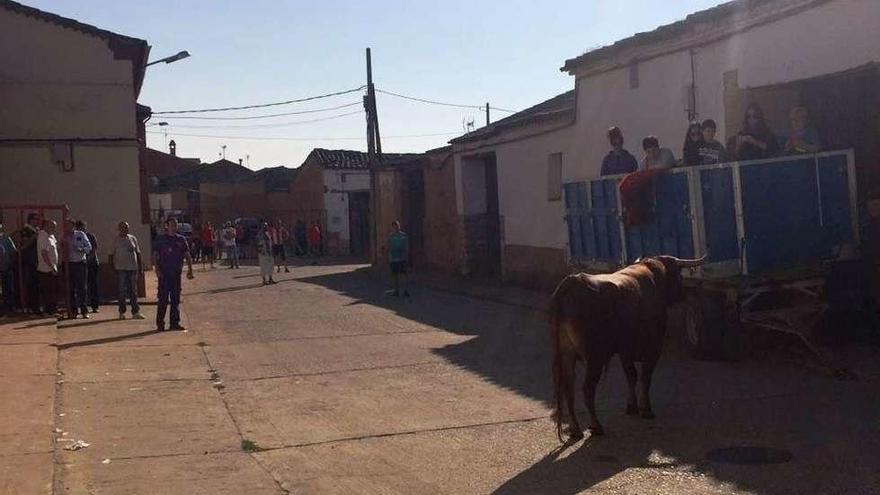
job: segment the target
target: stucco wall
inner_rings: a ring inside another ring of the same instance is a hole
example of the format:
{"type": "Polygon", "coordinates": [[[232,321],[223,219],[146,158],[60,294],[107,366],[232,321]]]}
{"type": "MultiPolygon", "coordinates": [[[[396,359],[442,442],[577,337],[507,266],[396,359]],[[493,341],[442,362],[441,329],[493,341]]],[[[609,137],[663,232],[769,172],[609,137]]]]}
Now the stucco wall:
{"type": "MultiPolygon", "coordinates": [[[[724,72],[736,71],[739,87],[744,88],[776,84],[838,72],[880,60],[880,45],[876,34],[880,28],[880,3],[875,0],[834,0],[771,23],[761,25],[722,40],[694,48],[694,60],[696,79],[696,106],[699,119],[714,118],[719,125],[719,136],[723,138],[738,130],[725,126],[724,89],[724,72]]],[[[577,159],[565,163],[563,177],[568,181],[598,176],[602,158],[609,148],[605,132],[612,124],[623,128],[627,147],[638,159],[642,157],[641,140],[646,135],[654,134],[679,157],[687,123],[685,89],[691,82],[690,52],[684,50],[638,63],[639,88],[629,89],[629,68],[622,68],[592,76],[577,78],[577,122],[571,148],[577,159]]],[[[740,122],[741,115],[731,121],[740,122]]]]}
{"type": "Polygon", "coordinates": [[[146,254],[150,249],[149,227],[140,223],[139,175],[136,163],[138,152],[136,146],[75,146],[76,166],[72,172],[61,172],[51,160],[51,154],[47,146],[0,146],[0,169],[2,173],[0,180],[0,202],[7,204],[65,204],[69,206],[71,219],[84,219],[97,237],[99,245],[98,256],[105,263],[110,253],[111,239],[118,234],[117,223],[123,220],[130,222],[132,234],[138,237],[142,249],[146,254]],[[126,163],[134,164],[130,166],[119,166],[126,163]]]}
{"type": "Polygon", "coordinates": [[[135,102],[131,61],[127,60],[115,60],[107,41],[50,23],[10,12],[0,9],[0,102],[0,138],[136,138],[135,102]]]}

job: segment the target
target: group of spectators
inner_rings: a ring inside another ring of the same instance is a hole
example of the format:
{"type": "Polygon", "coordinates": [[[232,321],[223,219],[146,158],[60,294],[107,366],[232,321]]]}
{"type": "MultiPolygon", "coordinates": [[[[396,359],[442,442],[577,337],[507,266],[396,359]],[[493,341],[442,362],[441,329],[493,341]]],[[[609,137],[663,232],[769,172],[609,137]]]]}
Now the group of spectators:
{"type": "MultiPolygon", "coordinates": [[[[29,213],[25,226],[10,235],[0,223],[0,291],[2,295],[1,315],[27,314],[38,317],[62,317],[75,318],[80,317],[87,319],[99,310],[98,277],[99,269],[98,240],[83,220],[72,221],[59,235],[57,221],[44,219],[38,213],[29,213]],[[61,298],[68,302],[59,313],[58,302],[61,298]],[[68,297],[63,297],[62,287],[69,287],[68,297]],[[68,284],[63,283],[66,274],[68,284]]],[[[127,222],[119,222],[119,236],[113,240],[109,256],[110,267],[118,273],[120,315],[124,318],[126,297],[130,298],[133,318],[141,319],[136,293],[137,274],[142,270],[139,247],[136,238],[130,234],[127,222]]]]}
{"type": "Polygon", "coordinates": [[[642,141],[644,156],[640,164],[623,146],[624,140],[622,131],[617,127],[609,128],[608,138],[612,148],[602,161],[601,176],[631,173],[638,171],[716,164],[732,161],[741,161],[768,158],[782,154],[814,153],[822,148],[817,130],[809,124],[809,113],[805,107],[794,107],[789,114],[791,129],[781,139],[769,128],[760,105],[750,104],[747,109],[741,129],[729,139],[726,147],[716,139],[717,125],[712,119],[692,123],[688,126],[682,149],[681,159],[677,160],[671,149],[661,146],[657,136],[647,136],[642,141]]]}
{"type": "Polygon", "coordinates": [[[190,244],[192,260],[201,261],[203,266],[212,268],[225,257],[229,269],[239,268],[241,260],[255,257],[260,260],[267,255],[271,256],[278,272],[283,268],[288,273],[287,249],[289,245],[296,256],[321,256],[323,252],[323,237],[318,222],[313,222],[308,228],[303,220],[297,220],[292,235],[279,218],[273,222],[259,222],[255,229],[250,229],[241,221],[234,223],[229,221],[217,228],[209,221],[204,222],[197,233],[193,234],[190,244]],[[268,243],[264,242],[263,233],[268,236],[268,243]]]}

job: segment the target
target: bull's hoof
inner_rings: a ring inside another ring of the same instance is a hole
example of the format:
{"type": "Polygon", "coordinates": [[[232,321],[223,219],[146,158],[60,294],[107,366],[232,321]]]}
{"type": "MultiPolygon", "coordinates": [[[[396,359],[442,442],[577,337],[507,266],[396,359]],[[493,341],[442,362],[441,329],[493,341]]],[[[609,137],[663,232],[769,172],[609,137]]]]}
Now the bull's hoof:
{"type": "Polygon", "coordinates": [[[654,414],[651,410],[641,410],[640,413],[641,418],[646,419],[655,419],[655,415],[654,414]]]}
{"type": "Polygon", "coordinates": [[[639,415],[641,413],[640,412],[637,405],[633,404],[628,404],[626,408],[626,415],[635,416],[639,415]]]}
{"type": "Polygon", "coordinates": [[[569,442],[576,442],[584,438],[584,433],[578,429],[573,428],[569,428],[567,432],[569,435],[569,442]]]}
{"type": "Polygon", "coordinates": [[[591,435],[592,436],[603,436],[605,433],[604,428],[600,425],[596,425],[598,426],[591,426],[588,428],[591,435]]]}

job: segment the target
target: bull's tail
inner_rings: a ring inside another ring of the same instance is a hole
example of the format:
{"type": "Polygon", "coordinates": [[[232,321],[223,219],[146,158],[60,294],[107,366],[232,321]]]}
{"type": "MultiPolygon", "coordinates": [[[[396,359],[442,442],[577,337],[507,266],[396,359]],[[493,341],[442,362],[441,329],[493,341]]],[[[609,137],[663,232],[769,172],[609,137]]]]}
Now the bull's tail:
{"type": "Polygon", "coordinates": [[[553,348],[553,362],[552,367],[554,390],[555,409],[552,416],[556,424],[557,435],[560,441],[564,443],[563,426],[563,392],[562,388],[566,379],[574,379],[574,377],[564,377],[568,371],[563,365],[563,359],[560,340],[563,336],[561,335],[560,322],[562,315],[562,300],[575,280],[574,276],[569,275],[557,286],[551,298],[549,311],[550,315],[550,331],[553,348]]]}
{"type": "Polygon", "coordinates": [[[551,326],[551,337],[553,344],[553,361],[552,368],[554,391],[555,408],[552,415],[556,425],[556,431],[560,442],[564,442],[563,435],[562,417],[563,413],[562,395],[563,377],[562,375],[565,371],[562,365],[562,359],[559,340],[559,318],[555,315],[551,315],[550,328],[551,326]]]}

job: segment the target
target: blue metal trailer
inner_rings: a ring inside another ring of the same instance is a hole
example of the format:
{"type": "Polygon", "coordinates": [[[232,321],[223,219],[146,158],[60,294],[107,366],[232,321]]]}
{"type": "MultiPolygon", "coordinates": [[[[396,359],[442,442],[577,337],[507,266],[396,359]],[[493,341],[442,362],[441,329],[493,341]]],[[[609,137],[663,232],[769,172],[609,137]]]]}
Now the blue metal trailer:
{"type": "Polygon", "coordinates": [[[853,150],[849,150],[675,169],[654,177],[653,219],[646,225],[625,227],[618,187],[621,175],[564,184],[570,262],[589,271],[607,271],[633,262],[640,257],[665,254],[686,258],[708,256],[708,263],[685,276],[689,291],[686,303],[685,333],[688,346],[697,357],[710,358],[737,352],[740,323],[795,334],[816,354],[827,359],[822,350],[813,344],[809,334],[828,308],[823,293],[824,281],[835,263],[856,260],[860,243],[853,150]]]}

